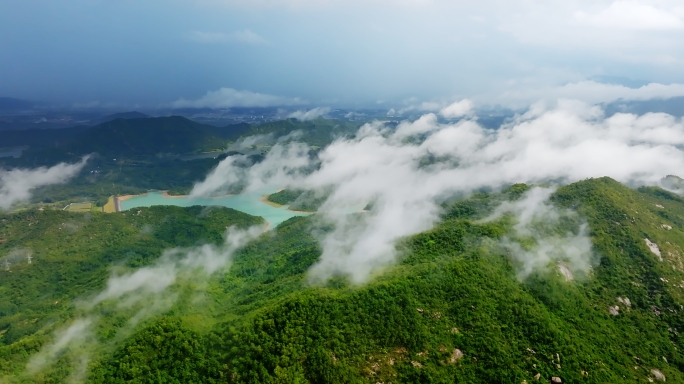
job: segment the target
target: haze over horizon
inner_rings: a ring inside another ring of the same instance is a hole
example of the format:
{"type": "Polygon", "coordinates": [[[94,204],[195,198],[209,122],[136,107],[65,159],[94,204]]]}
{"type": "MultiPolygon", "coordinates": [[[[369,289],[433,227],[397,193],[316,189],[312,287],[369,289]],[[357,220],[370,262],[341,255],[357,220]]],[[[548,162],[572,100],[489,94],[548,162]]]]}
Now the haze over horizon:
{"type": "Polygon", "coordinates": [[[466,97],[478,104],[523,108],[539,100],[577,99],[592,103],[684,96],[684,49],[680,43],[684,37],[684,6],[676,0],[556,1],[505,1],[457,2],[438,0],[380,0],[364,1],[264,0],[258,1],[214,0],[128,1],[78,0],[67,2],[4,0],[0,17],[0,89],[5,96],[44,101],[81,108],[100,107],[207,107],[211,108],[285,106],[377,107],[433,112],[466,97]]]}

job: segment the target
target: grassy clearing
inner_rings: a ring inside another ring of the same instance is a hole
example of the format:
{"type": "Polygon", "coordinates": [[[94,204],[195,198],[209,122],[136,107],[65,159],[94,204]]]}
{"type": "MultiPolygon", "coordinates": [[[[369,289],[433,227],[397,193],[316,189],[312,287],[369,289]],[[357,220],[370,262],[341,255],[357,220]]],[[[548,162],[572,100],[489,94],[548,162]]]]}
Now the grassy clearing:
{"type": "Polygon", "coordinates": [[[93,207],[93,204],[89,202],[85,203],[74,203],[70,204],[66,210],[70,212],[83,212],[81,213],[87,212],[91,212],[93,207]]]}
{"type": "Polygon", "coordinates": [[[106,204],[102,207],[102,211],[105,213],[112,213],[116,212],[114,200],[114,196],[110,196],[106,204]]]}

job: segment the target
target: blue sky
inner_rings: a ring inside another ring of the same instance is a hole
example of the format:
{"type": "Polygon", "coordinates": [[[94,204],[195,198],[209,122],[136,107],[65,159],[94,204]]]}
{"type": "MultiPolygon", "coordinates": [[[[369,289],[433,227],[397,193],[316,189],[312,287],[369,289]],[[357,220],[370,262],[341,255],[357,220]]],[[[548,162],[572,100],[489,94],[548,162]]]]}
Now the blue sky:
{"type": "Polygon", "coordinates": [[[430,106],[468,97],[482,104],[522,105],[538,99],[565,97],[609,99],[625,91],[635,99],[684,95],[684,27],[684,4],[674,0],[561,1],[517,0],[446,1],[438,0],[145,0],[0,0],[0,95],[75,105],[217,106],[250,105],[391,106],[430,110],[430,106]],[[592,83],[601,76],[619,76],[665,85],[637,92],[592,83]]]}

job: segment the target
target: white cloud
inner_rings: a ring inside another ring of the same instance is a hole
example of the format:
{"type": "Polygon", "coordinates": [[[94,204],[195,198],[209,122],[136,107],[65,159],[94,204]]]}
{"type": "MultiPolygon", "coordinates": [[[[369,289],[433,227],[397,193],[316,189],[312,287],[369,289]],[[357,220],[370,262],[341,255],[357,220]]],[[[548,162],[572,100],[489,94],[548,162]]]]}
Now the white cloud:
{"type": "Polygon", "coordinates": [[[79,163],[71,164],[61,163],[52,167],[41,167],[34,169],[23,169],[17,168],[9,170],[4,170],[0,169],[0,209],[8,209],[16,203],[29,200],[31,196],[31,191],[37,188],[50,185],[65,183],[78,174],[85,165],[90,156],[86,156],[79,163]]]}
{"type": "Polygon", "coordinates": [[[632,88],[617,84],[608,84],[591,81],[580,81],[561,86],[532,88],[521,88],[514,91],[507,91],[496,97],[484,97],[478,98],[482,103],[486,100],[515,108],[525,107],[537,101],[552,101],[560,99],[567,99],[580,100],[589,104],[607,103],[619,100],[631,101],[635,100],[666,99],[674,97],[684,96],[684,84],[667,84],[651,83],[638,88],[632,88]]]}
{"type": "Polygon", "coordinates": [[[325,115],[330,112],[330,108],[326,107],[319,107],[306,111],[296,111],[290,114],[286,117],[290,118],[294,118],[301,121],[308,121],[316,119],[325,115]]]}
{"type": "Polygon", "coordinates": [[[579,10],[575,14],[576,19],[584,23],[599,27],[606,28],[632,29],[641,30],[658,30],[679,29],[684,28],[684,23],[679,15],[673,10],[669,11],[656,8],[654,6],[637,1],[631,0],[616,0],[609,7],[596,14],[587,14],[579,10]]]}
{"type": "Polygon", "coordinates": [[[221,108],[244,107],[264,107],[291,106],[307,104],[307,102],[299,98],[291,98],[266,94],[257,93],[249,91],[240,91],[230,88],[221,88],[220,90],[207,92],[203,97],[195,100],[180,99],[172,103],[172,107],[177,108],[221,108]]]}
{"type": "Polygon", "coordinates": [[[300,143],[276,144],[271,150],[265,160],[251,167],[247,167],[248,163],[247,156],[242,155],[230,156],[222,161],[206,176],[205,180],[196,184],[190,192],[190,197],[207,197],[224,195],[236,185],[240,185],[249,180],[247,188],[251,190],[255,190],[271,184],[287,183],[294,177],[298,177],[301,173],[300,171],[305,169],[311,164],[308,156],[309,148],[305,145],[300,143]]]}
{"type": "Polygon", "coordinates": [[[511,202],[505,202],[495,209],[493,213],[483,221],[491,221],[499,218],[505,214],[513,214],[517,221],[513,229],[514,238],[508,237],[503,238],[501,242],[503,246],[507,248],[518,270],[518,278],[522,280],[534,272],[546,270],[551,267],[562,267],[567,271],[566,278],[570,279],[574,276],[586,276],[596,262],[596,258],[592,250],[592,245],[588,232],[587,224],[579,218],[577,212],[556,208],[548,201],[556,189],[551,188],[533,187],[521,199],[511,202]],[[559,235],[556,231],[562,221],[567,226],[571,221],[579,222],[575,233],[570,232],[559,235]],[[534,246],[524,248],[519,242],[521,238],[534,240],[534,246]]]}
{"type": "Polygon", "coordinates": [[[440,113],[443,117],[448,118],[456,118],[465,116],[471,114],[473,111],[473,102],[467,99],[464,99],[459,101],[455,102],[441,110],[440,113]]]}
{"type": "MultiPolygon", "coordinates": [[[[439,218],[439,200],[454,193],[466,193],[484,187],[496,188],[519,182],[536,183],[555,181],[571,182],[593,177],[609,176],[623,182],[657,184],[664,175],[680,173],[684,166],[684,153],[679,149],[684,143],[684,127],[681,120],[665,114],[648,114],[641,116],[620,113],[605,119],[602,109],[578,102],[561,101],[552,110],[538,104],[525,114],[496,130],[484,129],[476,121],[466,119],[454,124],[440,124],[433,114],[428,114],[414,122],[404,122],[395,130],[378,123],[364,125],[354,138],[337,140],[318,154],[313,163],[305,146],[296,150],[274,149],[257,169],[245,171],[242,176],[246,183],[333,191],[321,209],[322,217],[333,224],[334,230],[321,238],[323,252],[320,260],[310,271],[312,281],[322,281],[339,274],[349,276],[352,281],[362,283],[370,278],[374,270],[393,263],[397,256],[394,245],[401,238],[431,228],[439,218]],[[373,201],[373,211],[360,215],[343,214],[348,207],[362,206],[373,201]],[[430,155],[448,159],[429,166],[419,166],[422,159],[430,155]],[[427,135],[424,141],[405,140],[415,132],[427,135]],[[298,172],[309,167],[313,172],[298,172]]],[[[218,190],[231,182],[229,174],[214,172],[201,184],[218,190]]]]}
{"type": "Polygon", "coordinates": [[[198,31],[194,31],[189,34],[188,39],[195,42],[205,44],[235,44],[258,45],[264,45],[268,44],[268,41],[259,35],[248,29],[227,33],[198,31]]]}

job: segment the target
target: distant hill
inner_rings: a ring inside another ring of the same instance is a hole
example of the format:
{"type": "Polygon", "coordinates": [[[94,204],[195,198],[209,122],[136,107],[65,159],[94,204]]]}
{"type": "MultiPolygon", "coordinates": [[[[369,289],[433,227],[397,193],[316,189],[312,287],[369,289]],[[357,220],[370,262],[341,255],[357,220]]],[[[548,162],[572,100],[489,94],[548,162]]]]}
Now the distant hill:
{"type": "Polygon", "coordinates": [[[215,135],[212,131],[215,127],[200,124],[179,116],[170,116],[172,117],[118,119],[98,125],[87,131],[82,139],[67,148],[71,153],[80,154],[95,152],[103,155],[122,156],[146,156],[167,153],[179,154],[222,149],[226,147],[225,140],[215,135]]]}
{"type": "Polygon", "coordinates": [[[28,165],[32,166],[69,160],[86,154],[97,153],[109,158],[148,158],[163,154],[186,154],[225,149],[228,141],[223,137],[230,129],[201,124],[179,116],[125,119],[120,118],[91,127],[80,127],[51,130],[0,131],[0,140],[4,146],[29,146],[20,159],[15,159],[13,165],[28,165]]]}
{"type": "Polygon", "coordinates": [[[354,134],[362,124],[361,122],[355,122],[320,118],[312,121],[301,121],[294,119],[289,119],[266,123],[252,126],[244,132],[243,136],[262,135],[273,135],[274,139],[280,137],[299,131],[300,135],[292,138],[304,142],[310,145],[322,147],[330,143],[337,137],[354,134]]]}
{"type": "Polygon", "coordinates": [[[607,115],[612,115],[615,113],[621,112],[632,113],[642,115],[650,112],[665,113],[678,117],[684,116],[684,97],[675,97],[667,99],[655,99],[640,101],[624,101],[620,100],[606,105],[605,107],[607,115]]]}
{"type": "Polygon", "coordinates": [[[0,147],[14,147],[27,146],[33,148],[58,147],[77,140],[79,136],[91,128],[83,125],[77,127],[57,129],[36,129],[14,130],[0,130],[0,147]]]}
{"type": "Polygon", "coordinates": [[[29,101],[8,97],[0,97],[0,112],[10,112],[24,110],[34,107],[36,103],[29,101]]]}
{"type": "MultiPolygon", "coordinates": [[[[29,146],[29,150],[25,151],[20,159],[9,160],[13,166],[26,165],[34,166],[70,160],[86,154],[97,153],[108,158],[149,158],[164,154],[172,154],[176,155],[221,150],[227,148],[229,143],[252,135],[271,135],[269,141],[273,143],[279,138],[292,134],[291,139],[305,142],[314,147],[322,147],[332,142],[335,138],[353,134],[362,123],[337,120],[320,119],[306,122],[290,119],[257,125],[251,125],[244,123],[218,127],[199,123],[180,116],[171,117],[119,118],[91,127],[76,127],[63,129],[45,130],[34,129],[30,130],[0,131],[0,141],[3,147],[29,146]]],[[[138,112],[132,112],[125,115],[135,116],[138,112]]]]}
{"type": "Polygon", "coordinates": [[[151,116],[136,111],[132,111],[130,112],[125,112],[113,114],[105,116],[100,119],[99,118],[99,123],[103,123],[115,120],[121,118],[126,119],[147,118],[151,116]]]}
{"type": "Polygon", "coordinates": [[[223,138],[227,140],[235,141],[240,137],[247,134],[251,128],[251,125],[247,123],[240,123],[236,124],[233,124],[222,127],[206,126],[208,130],[217,136],[223,138]]]}

